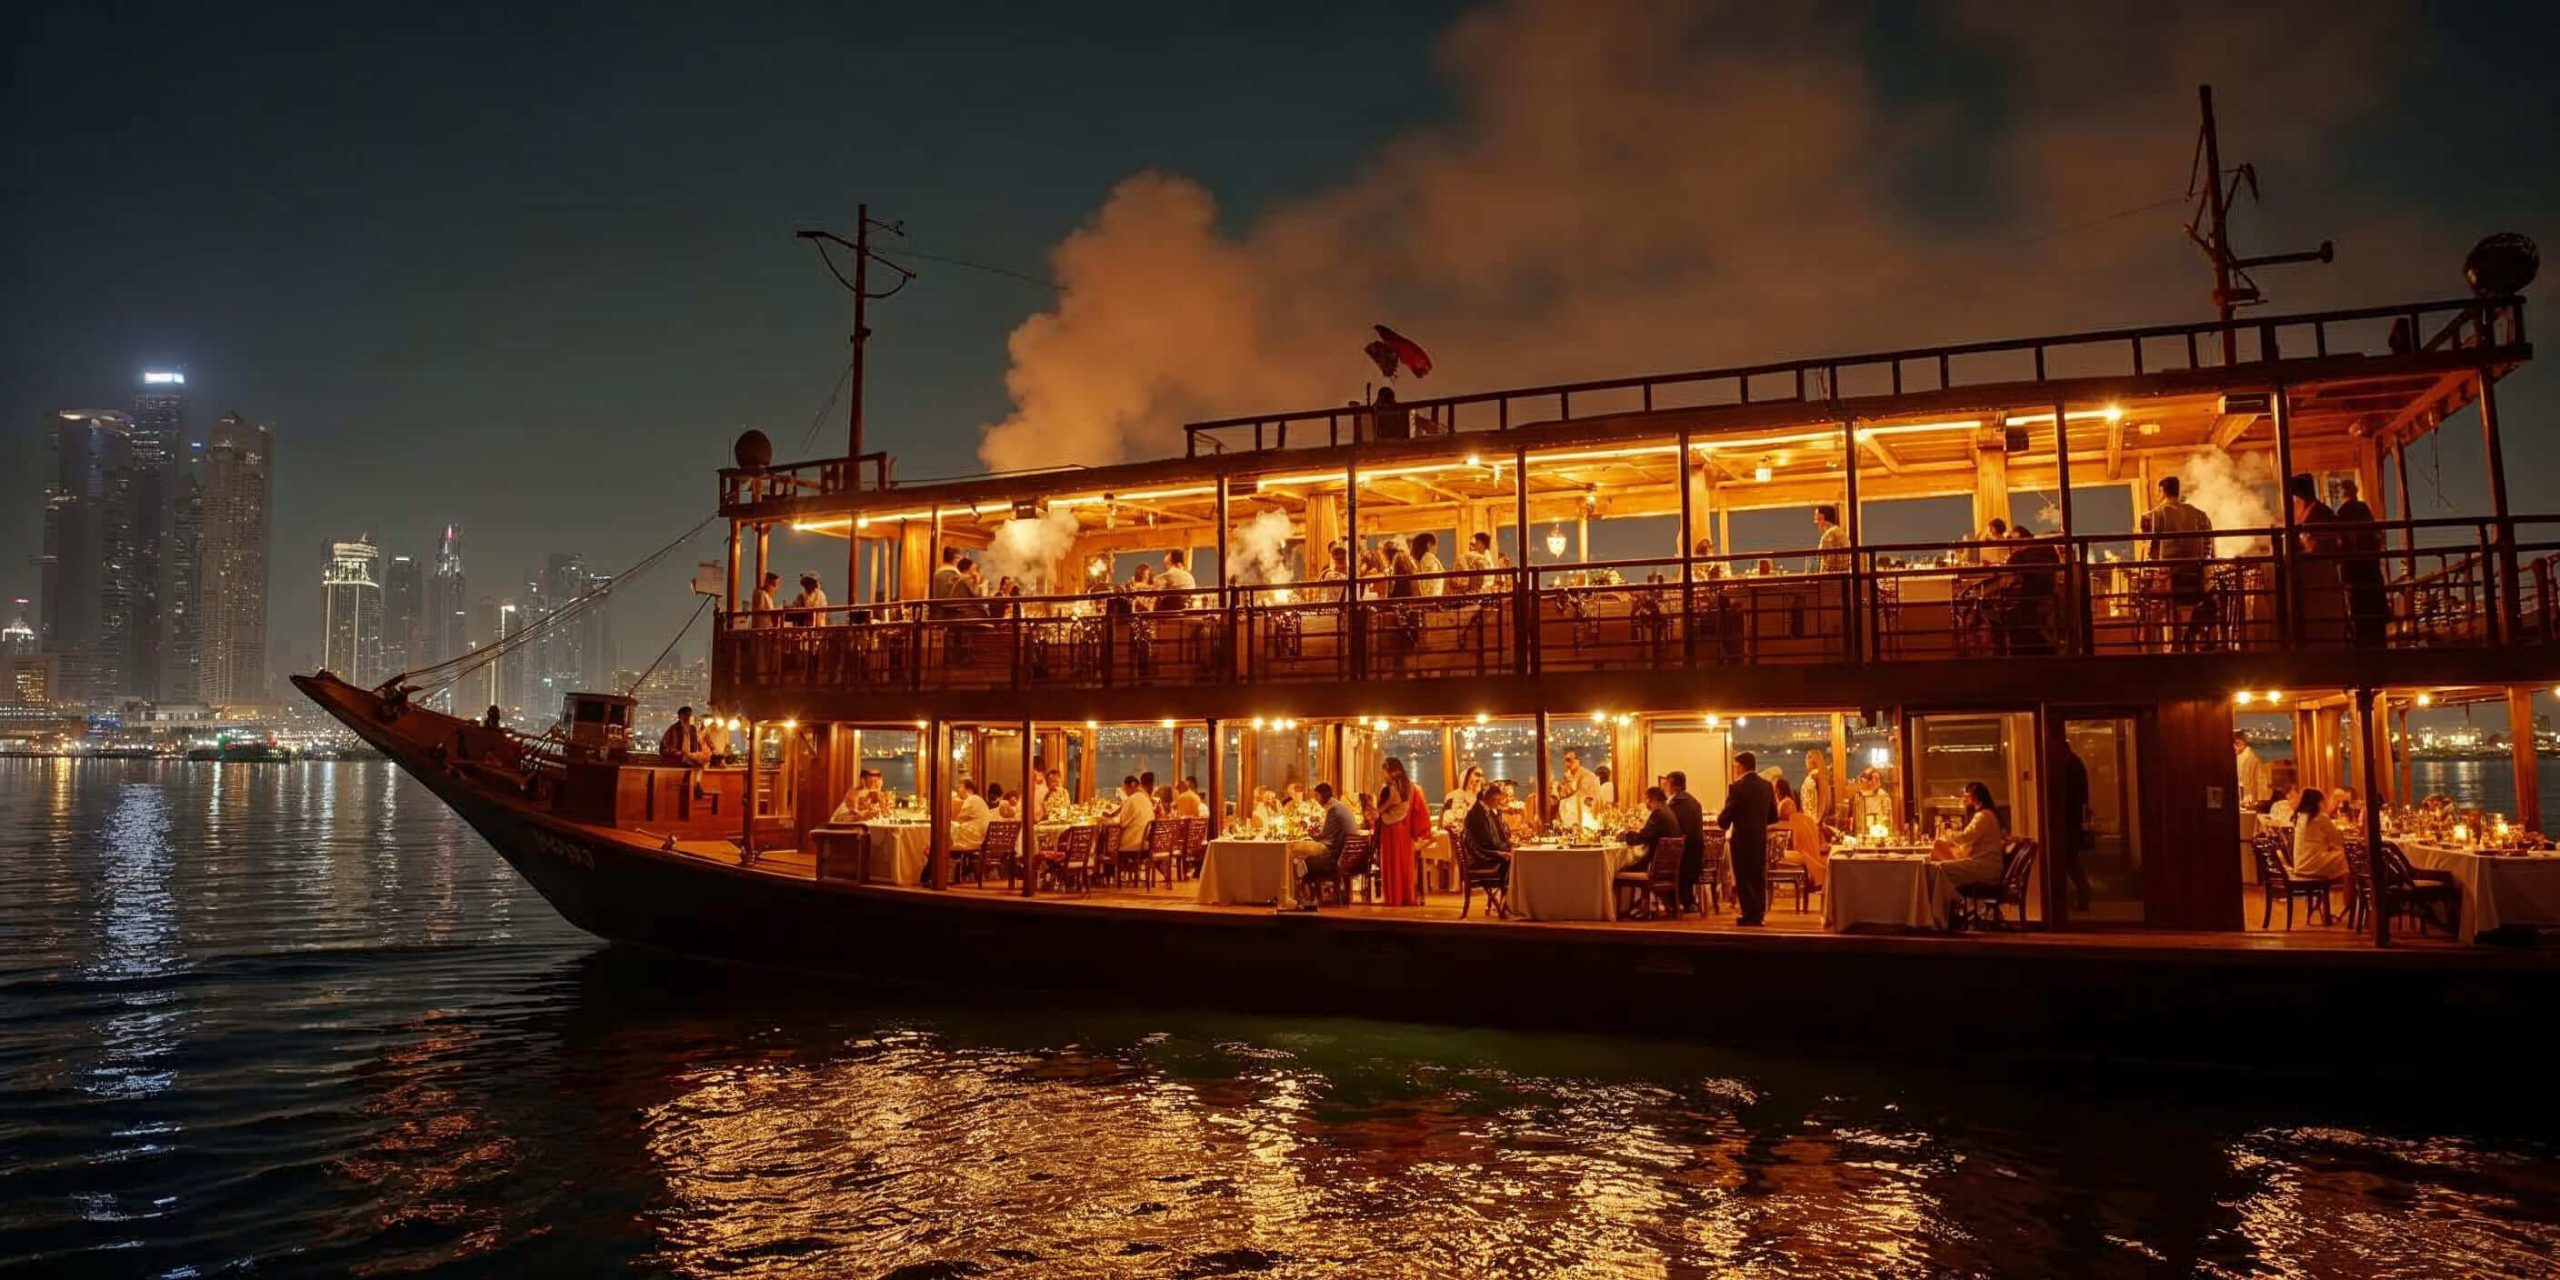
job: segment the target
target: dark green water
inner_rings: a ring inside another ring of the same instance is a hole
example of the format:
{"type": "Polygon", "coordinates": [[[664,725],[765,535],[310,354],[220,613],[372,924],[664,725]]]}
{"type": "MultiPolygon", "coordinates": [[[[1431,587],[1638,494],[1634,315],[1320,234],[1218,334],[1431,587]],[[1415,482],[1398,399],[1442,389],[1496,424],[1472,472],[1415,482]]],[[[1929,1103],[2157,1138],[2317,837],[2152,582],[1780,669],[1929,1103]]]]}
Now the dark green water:
{"type": "Polygon", "coordinates": [[[2304,1027],[2340,1047],[2333,1079],[2127,1078],[2091,1071],[1809,1060],[1628,1040],[1135,1011],[1050,998],[932,997],[689,965],[602,947],[559,922],[478,839],[388,766],[0,762],[0,1273],[106,1276],[435,1274],[861,1276],[2551,1275],[2560,1246],[2560,1127],[2538,1087],[2466,1085],[2472,1054],[2536,1052],[2515,1030],[2392,1027],[2447,1042],[2441,1083],[2364,1087],[2348,1064],[2361,1028],[2304,1027]]]}

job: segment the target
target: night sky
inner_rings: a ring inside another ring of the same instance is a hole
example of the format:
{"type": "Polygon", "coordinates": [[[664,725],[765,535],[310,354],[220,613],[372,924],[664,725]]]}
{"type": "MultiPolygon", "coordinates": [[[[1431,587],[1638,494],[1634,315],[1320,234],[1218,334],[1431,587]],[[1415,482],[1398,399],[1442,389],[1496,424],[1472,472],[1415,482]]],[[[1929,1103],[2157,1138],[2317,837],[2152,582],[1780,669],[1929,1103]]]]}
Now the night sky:
{"type": "MultiPolygon", "coordinates": [[[[499,6],[174,6],[21,4],[8,23],[9,294],[0,378],[0,596],[34,595],[45,416],[56,406],[123,407],[144,368],[185,370],[198,434],[226,409],[274,424],[279,446],[272,646],[316,651],[321,544],[368,531],[389,551],[424,556],[443,522],[461,523],[475,592],[503,593],[553,550],[618,568],[708,513],[731,436],[762,426],[785,458],[841,451],[841,404],[813,421],[842,367],[846,301],[793,229],[850,226],[856,200],[907,226],[909,247],[1069,283],[1104,307],[1110,260],[1069,271],[1050,254],[1138,172],[1177,174],[1216,196],[1213,235],[1287,263],[1278,287],[1343,293],[1432,345],[1443,369],[1422,393],[2048,330],[2206,317],[2205,270],[2180,239],[2181,208],[2111,215],[2181,191],[2195,80],[2217,80],[2232,159],[2259,159],[2269,200],[2238,223],[2245,251],[2340,240],[2340,265],[2265,276],[2279,310],[2457,295],[2460,252],[2482,233],[2517,229],[2554,244],[2560,206],[2560,38],[2548,6],[2331,7],[2128,4],[2063,16],[1971,4],[1728,21],[1711,6],[1670,53],[1645,48],[1647,25],[1538,4],[1468,18],[1460,6],[576,6],[533,17],[499,6]],[[1557,202],[1536,162],[1434,178],[1433,139],[1485,135],[1501,155],[1627,151],[1655,132],[1646,113],[1695,99],[1696,147],[1667,136],[1665,200],[1698,205],[1694,236],[1637,181],[1523,230],[1557,202]],[[1287,234],[1383,191],[1407,212],[1466,183],[1472,215],[1361,239],[1287,234]],[[1788,242],[1801,212],[1852,204],[1830,243],[1887,244],[1897,270],[1830,280],[1828,251],[1788,242]],[[1495,274],[1555,308],[1504,310],[1453,296],[1495,274]],[[1665,294],[1713,300],[1718,324],[1666,324],[1665,294]],[[1855,118],[1796,128],[1843,97],[1855,118]],[[1718,203],[1720,168],[1755,198],[1718,203]],[[1612,259],[1621,218],[1640,258],[1612,259]],[[1605,273],[1624,294],[1576,293],[1605,273]],[[1733,92],[1695,94],[1689,71],[1733,92]],[[1634,342],[1609,326],[1644,316],[1634,342]]],[[[912,478],[977,470],[981,430],[1009,417],[1007,335],[1059,295],[1012,277],[913,259],[922,279],[875,311],[871,433],[912,478]]],[[[1142,454],[1186,411],[1300,407],[1359,392],[1356,327],[1331,368],[1296,368],[1331,335],[1264,334],[1250,369],[1201,388],[1183,370],[1147,383],[1121,446],[1142,454]]],[[[2530,369],[2505,392],[2518,510],[2540,511],[2560,465],[2541,441],[2554,375],[2530,369]]],[[[676,574],[616,610],[624,661],[645,661],[691,604],[676,574]]],[[[2443,444],[2446,492],[2474,510],[2476,434],[2443,444]]]]}

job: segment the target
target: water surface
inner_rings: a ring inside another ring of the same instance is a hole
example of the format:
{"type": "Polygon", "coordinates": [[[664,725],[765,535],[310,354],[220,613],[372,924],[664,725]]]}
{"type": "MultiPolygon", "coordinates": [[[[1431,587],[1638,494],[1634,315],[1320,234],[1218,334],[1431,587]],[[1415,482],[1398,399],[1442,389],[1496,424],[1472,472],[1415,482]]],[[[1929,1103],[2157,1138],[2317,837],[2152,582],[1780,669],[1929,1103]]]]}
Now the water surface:
{"type": "Polygon", "coordinates": [[[955,1277],[1938,1275],[2550,1275],[2560,1264],[2560,1130],[2532,1087],[2469,1088],[2465,1059],[2529,1046],[2425,1027],[2384,1032],[2447,1037],[2441,1087],[2361,1085],[2348,1065],[2363,1028],[2304,1028],[2339,1045],[2335,1079],[2128,1076],[2107,1070],[1801,1059],[1650,1042],[1337,1021],[1274,1020],[806,982],[607,949],[559,922],[470,831],[387,766],[0,762],[0,1272],[89,1276],[658,1274],[955,1277]]]}

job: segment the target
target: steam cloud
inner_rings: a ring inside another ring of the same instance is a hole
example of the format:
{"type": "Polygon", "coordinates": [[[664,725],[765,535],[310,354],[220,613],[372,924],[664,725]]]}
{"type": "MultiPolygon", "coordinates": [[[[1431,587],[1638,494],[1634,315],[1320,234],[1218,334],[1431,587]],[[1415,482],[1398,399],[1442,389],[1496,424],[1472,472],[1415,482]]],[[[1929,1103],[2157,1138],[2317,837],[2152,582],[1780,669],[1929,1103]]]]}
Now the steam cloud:
{"type": "Polygon", "coordinates": [[[1291,581],[1293,572],[1288,555],[1293,523],[1285,511],[1269,508],[1234,530],[1227,554],[1228,570],[1240,584],[1250,586],[1286,584],[1291,581]]]}
{"type": "MultiPolygon", "coordinates": [[[[2266,529],[2281,522],[2270,500],[2277,488],[2274,468],[2266,454],[2250,454],[2239,461],[2216,449],[2199,449],[2180,468],[2182,497],[2208,515],[2217,529],[2266,529]]],[[[2215,541],[2216,554],[2224,558],[2264,554],[2269,548],[2268,538],[2261,536],[2218,536],[2215,541]]]]}
{"type": "Polygon", "coordinates": [[[1052,594],[1051,571],[1073,545],[1079,526],[1073,512],[1054,508],[1035,518],[1013,518],[998,526],[983,559],[984,569],[991,585],[1007,575],[1020,580],[1027,595],[1052,594]]]}
{"type": "Polygon", "coordinates": [[[1916,100],[1907,75],[1891,95],[1861,56],[1857,12],[1697,0],[1518,0],[1463,18],[1442,38],[1439,61],[1455,102],[1447,120],[1389,140],[1341,186],[1257,208],[1228,232],[1209,189],[1160,171],[1129,176],[1051,255],[1064,297],[1010,335],[1012,414],[984,431],[980,456],[997,469],[1178,453],[1182,421],[1343,403],[1375,376],[1359,352],[1373,322],[1388,322],[1430,347],[1442,371],[1419,394],[2205,315],[2204,278],[2180,229],[2198,82],[2219,81],[2227,159],[2256,162],[2271,204],[2242,213],[2252,243],[2338,238],[2353,266],[2275,276],[2282,304],[2309,308],[2445,286],[2474,228],[2434,228],[2386,212],[2352,223],[2326,197],[2343,180],[2332,141],[2386,92],[2407,48],[2403,7],[2170,0],[2042,6],[1947,0],[1889,57],[1932,57],[1932,41],[1996,70],[2003,90],[1995,113],[1954,93],[1916,100]]]}

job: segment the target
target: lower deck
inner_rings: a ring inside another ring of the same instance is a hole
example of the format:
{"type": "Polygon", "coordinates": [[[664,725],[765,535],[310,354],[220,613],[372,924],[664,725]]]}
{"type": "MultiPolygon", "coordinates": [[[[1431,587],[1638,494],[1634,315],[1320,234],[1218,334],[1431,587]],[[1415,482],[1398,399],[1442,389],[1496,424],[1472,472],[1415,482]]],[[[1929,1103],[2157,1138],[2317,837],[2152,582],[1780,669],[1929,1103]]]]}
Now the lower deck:
{"type": "MultiPolygon", "coordinates": [[[[2260,888],[2244,887],[2247,921],[2240,931],[2181,930],[2089,921],[2054,930],[2033,919],[2023,928],[1858,935],[1865,937],[1890,936],[1916,945],[2016,947],[2031,950],[2056,947],[2183,951],[2375,952],[2370,932],[2349,927],[2342,901],[2333,922],[2316,922],[2299,913],[2288,927],[2280,900],[2267,927],[2260,924],[2265,904],[2260,888]]],[[[1791,890],[1775,890],[1763,925],[1740,926],[1730,901],[1711,913],[1648,919],[1526,922],[1490,914],[1480,893],[1462,905],[1460,892],[1427,886],[1420,906],[1394,907],[1359,900],[1320,907],[1322,915],[1453,928],[1526,928],[1766,938],[1779,947],[1845,936],[1825,929],[1819,889],[1801,906],[1791,890]]],[[[1103,885],[1081,892],[1046,891],[1027,899],[1020,885],[992,878],[984,886],[966,878],[946,892],[963,899],[1246,916],[1270,916],[1273,906],[1202,904],[1197,878],[1147,885],[1103,885]]],[[[761,849],[748,869],[780,878],[816,884],[819,872],[814,851],[797,848],[761,849]]],[[[2482,950],[2440,933],[2393,935],[2393,949],[2441,955],[2477,954],[2482,950]]],[[[677,851],[720,865],[739,866],[737,845],[726,840],[682,841],[677,851]]],[[[2550,963],[2560,964],[2560,953],[2548,953],[2550,963]]]]}

